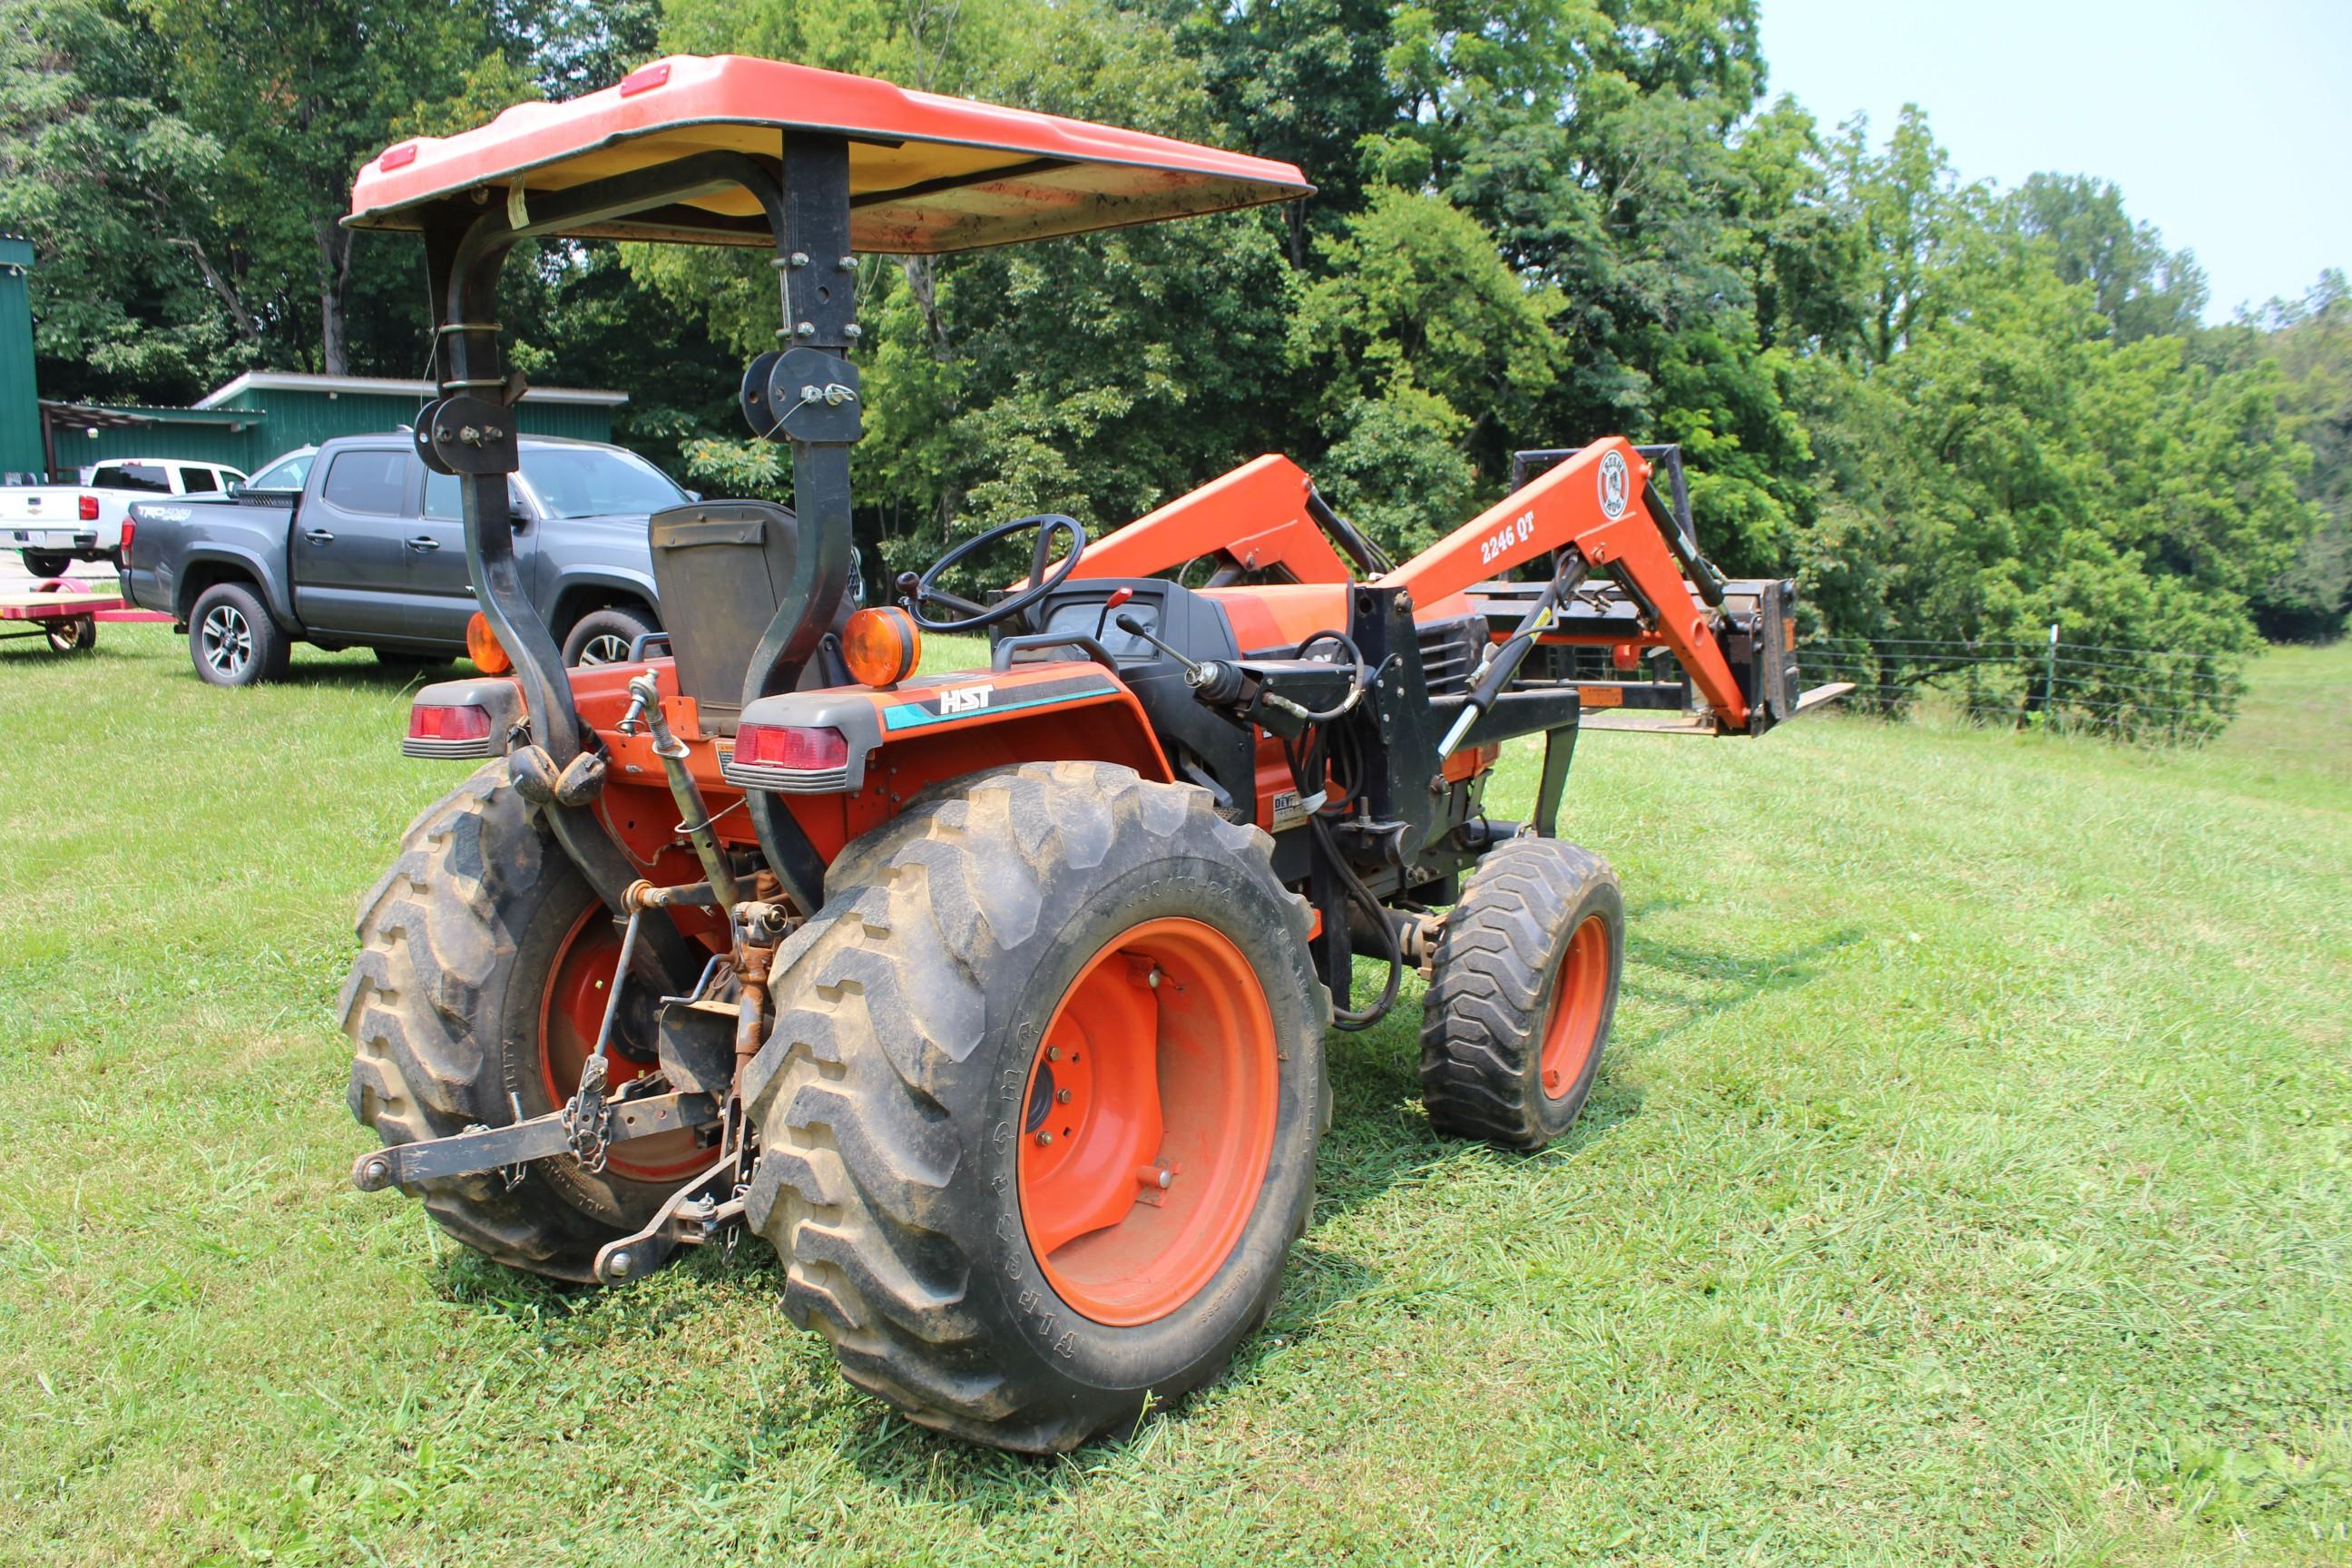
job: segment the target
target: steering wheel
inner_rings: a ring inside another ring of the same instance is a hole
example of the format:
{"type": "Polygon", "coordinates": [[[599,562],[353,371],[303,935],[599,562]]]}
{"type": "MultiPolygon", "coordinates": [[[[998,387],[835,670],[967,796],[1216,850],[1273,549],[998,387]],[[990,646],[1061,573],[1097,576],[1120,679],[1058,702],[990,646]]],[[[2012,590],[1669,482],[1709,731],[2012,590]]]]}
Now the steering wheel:
{"type": "Polygon", "coordinates": [[[1071,576],[1087,544],[1087,532],[1076,520],[1063,514],[1038,514],[1017,519],[986,531],[949,551],[921,574],[904,573],[897,580],[901,604],[920,628],[935,633],[958,634],[977,631],[1021,616],[1071,576]],[[1031,585],[993,605],[982,605],[936,586],[937,580],[966,559],[1024,530],[1038,531],[1028,577],[1031,585]],[[1070,539],[1068,551],[1050,577],[1045,574],[1055,538],[1064,533],[1070,539]],[[960,618],[935,620],[923,614],[926,604],[942,605],[960,613],[960,618]]]}

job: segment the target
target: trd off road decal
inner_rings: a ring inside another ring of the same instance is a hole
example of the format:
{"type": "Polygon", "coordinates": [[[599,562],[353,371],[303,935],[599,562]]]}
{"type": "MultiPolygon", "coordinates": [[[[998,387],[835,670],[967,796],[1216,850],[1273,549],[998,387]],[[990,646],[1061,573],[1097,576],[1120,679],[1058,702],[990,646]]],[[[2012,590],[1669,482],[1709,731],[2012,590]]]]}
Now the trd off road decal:
{"type": "Polygon", "coordinates": [[[1114,688],[1102,678],[1082,675],[1029,684],[1007,686],[992,682],[967,684],[939,689],[916,700],[897,704],[883,710],[885,731],[897,731],[960,720],[1034,709],[1112,694],[1114,688]]]}

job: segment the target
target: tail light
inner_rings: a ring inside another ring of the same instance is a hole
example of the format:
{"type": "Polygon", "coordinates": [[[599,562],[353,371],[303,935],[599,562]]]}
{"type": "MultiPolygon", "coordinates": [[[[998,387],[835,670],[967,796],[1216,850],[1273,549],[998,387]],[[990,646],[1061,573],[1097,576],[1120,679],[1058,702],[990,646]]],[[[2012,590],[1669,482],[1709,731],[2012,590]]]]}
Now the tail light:
{"type": "Polygon", "coordinates": [[[119,550],[120,565],[127,569],[131,565],[131,555],[136,530],[136,520],[126,519],[122,527],[119,550]]]}
{"type": "Polygon", "coordinates": [[[408,733],[410,739],[457,742],[487,740],[490,732],[490,720],[487,709],[479,706],[428,706],[420,704],[413,708],[408,733]]]}
{"type": "Polygon", "coordinates": [[[79,498],[79,519],[84,521],[97,521],[100,516],[100,503],[96,496],[85,493],[79,498]]]}
{"type": "Polygon", "coordinates": [[[475,704],[431,704],[420,701],[412,707],[408,730],[401,750],[406,756],[428,758],[489,758],[499,753],[499,740],[488,708],[475,704]]]}
{"type": "Polygon", "coordinates": [[[792,727],[747,724],[739,729],[733,752],[723,761],[722,776],[739,786],[796,794],[831,793],[845,787],[850,757],[848,743],[841,731],[830,728],[792,727]]]}

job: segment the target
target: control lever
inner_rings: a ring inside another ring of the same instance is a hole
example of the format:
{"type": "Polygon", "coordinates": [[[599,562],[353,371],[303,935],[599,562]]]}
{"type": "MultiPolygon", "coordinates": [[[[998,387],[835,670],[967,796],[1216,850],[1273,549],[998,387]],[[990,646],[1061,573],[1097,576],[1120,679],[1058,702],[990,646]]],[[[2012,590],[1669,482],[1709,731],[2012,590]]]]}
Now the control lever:
{"type": "Polygon", "coordinates": [[[1097,642],[1101,641],[1109,613],[1132,599],[1135,591],[1130,587],[1123,586],[1115,590],[1108,598],[1098,617],[1097,630],[1095,636],[1097,642]]]}
{"type": "Polygon", "coordinates": [[[1244,689],[1244,678],[1240,670],[1218,659],[1197,663],[1146,629],[1135,617],[1121,614],[1115,622],[1120,629],[1142,640],[1184,667],[1186,683],[1194,689],[1202,700],[1218,703],[1230,703],[1241,699],[1244,689]]]}

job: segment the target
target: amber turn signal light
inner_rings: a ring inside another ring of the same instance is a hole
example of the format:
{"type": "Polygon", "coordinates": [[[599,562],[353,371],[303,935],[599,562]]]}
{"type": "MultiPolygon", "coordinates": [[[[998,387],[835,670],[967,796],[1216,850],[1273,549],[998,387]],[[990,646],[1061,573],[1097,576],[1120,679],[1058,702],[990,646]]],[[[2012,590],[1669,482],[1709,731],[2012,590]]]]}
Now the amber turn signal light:
{"type": "Polygon", "coordinates": [[[512,659],[503,647],[485,615],[478,611],[472,615],[467,625],[466,642],[467,656],[484,673],[494,676],[508,674],[513,668],[512,659]]]}
{"type": "Polygon", "coordinates": [[[891,687],[912,674],[920,658],[920,632],[905,610],[884,606],[861,609],[850,616],[843,637],[844,658],[854,679],[871,688],[891,687]]]}

